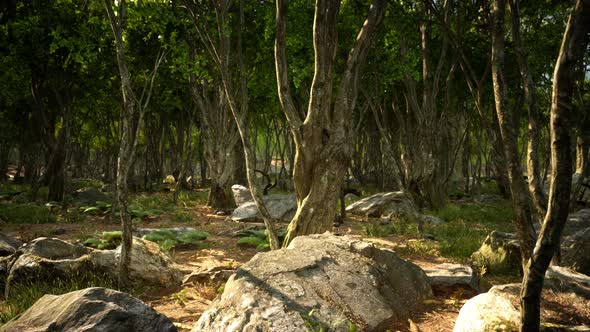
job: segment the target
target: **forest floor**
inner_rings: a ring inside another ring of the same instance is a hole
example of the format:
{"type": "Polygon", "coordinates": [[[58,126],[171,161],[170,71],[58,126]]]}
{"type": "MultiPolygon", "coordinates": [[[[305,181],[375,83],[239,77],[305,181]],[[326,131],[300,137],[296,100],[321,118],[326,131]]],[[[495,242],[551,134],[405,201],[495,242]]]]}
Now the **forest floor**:
{"type": "MultiPolygon", "coordinates": [[[[232,222],[225,216],[215,215],[211,209],[205,206],[202,200],[181,203],[182,222],[176,215],[179,209],[165,211],[157,216],[136,223],[135,227],[153,228],[192,227],[209,233],[209,237],[196,248],[172,249],[169,253],[178,263],[191,270],[204,270],[210,267],[221,266],[237,267],[251,259],[257,252],[255,248],[238,245],[235,235],[239,231],[252,226],[252,224],[232,222]]],[[[189,331],[207,307],[221,291],[221,284],[206,283],[170,289],[152,289],[138,290],[135,295],[172,320],[180,331],[189,331]]],[[[366,228],[371,221],[353,218],[348,218],[341,227],[333,229],[334,233],[348,235],[370,241],[381,247],[392,249],[404,258],[422,267],[447,262],[466,263],[465,259],[441,256],[441,247],[420,238],[410,230],[400,231],[394,234],[380,232],[379,237],[369,236],[379,232],[366,228]]],[[[42,236],[51,236],[71,241],[78,241],[93,234],[119,229],[119,225],[111,222],[107,216],[88,216],[83,222],[71,223],[35,224],[2,225],[3,232],[26,241],[42,236]]],[[[460,291],[435,294],[435,299],[424,303],[423,310],[412,315],[411,320],[422,332],[439,331],[452,331],[459,310],[468,298],[474,295],[460,291]]],[[[499,276],[484,274],[480,282],[483,292],[493,285],[520,282],[520,277],[515,275],[499,276]]],[[[391,327],[391,331],[409,331],[411,322],[403,322],[391,327]]],[[[544,315],[559,316],[559,306],[544,315]]],[[[483,229],[482,234],[486,233],[489,229],[483,229]]],[[[459,236],[470,236],[468,233],[459,236]]],[[[459,242],[465,239],[457,238],[459,242]]],[[[476,241],[482,242],[479,237],[476,241]]]]}

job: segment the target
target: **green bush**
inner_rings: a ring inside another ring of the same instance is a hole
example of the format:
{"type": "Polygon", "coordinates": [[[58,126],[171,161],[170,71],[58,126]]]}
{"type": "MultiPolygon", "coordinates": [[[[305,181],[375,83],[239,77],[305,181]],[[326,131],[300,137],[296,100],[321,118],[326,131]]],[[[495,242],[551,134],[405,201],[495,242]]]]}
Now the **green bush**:
{"type": "Polygon", "coordinates": [[[104,233],[88,237],[82,241],[83,245],[94,248],[103,250],[108,249],[114,249],[121,243],[122,239],[122,231],[105,231],[104,233]]]}
{"type": "Polygon", "coordinates": [[[184,223],[191,222],[193,219],[192,215],[186,212],[181,209],[175,209],[175,210],[171,215],[171,219],[173,222],[180,223],[184,223]]]}
{"type": "MultiPolygon", "coordinates": [[[[264,251],[270,249],[270,245],[268,237],[268,230],[246,230],[235,235],[241,238],[237,242],[238,245],[249,246],[255,247],[257,251],[264,251]]],[[[283,242],[286,235],[286,230],[278,230],[278,236],[279,244],[283,242]]]]}
{"type": "Polygon", "coordinates": [[[47,207],[31,203],[25,204],[4,204],[0,205],[0,219],[1,219],[10,224],[34,224],[55,223],[57,219],[55,215],[51,213],[47,207]]]}
{"type": "Polygon", "coordinates": [[[175,207],[172,195],[152,194],[141,194],[132,199],[130,206],[130,210],[145,211],[172,211],[175,207]]]}
{"type": "Polygon", "coordinates": [[[178,245],[181,244],[199,245],[201,240],[202,241],[208,238],[209,234],[205,232],[199,231],[189,231],[177,236],[173,231],[166,229],[161,229],[145,235],[144,234],[143,239],[154,242],[158,243],[161,249],[165,251],[168,251],[178,245]]]}
{"type": "Polygon", "coordinates": [[[71,179],[68,184],[70,188],[74,191],[78,190],[79,189],[89,187],[93,187],[99,189],[100,189],[104,186],[104,182],[101,181],[96,179],[71,179]]]}

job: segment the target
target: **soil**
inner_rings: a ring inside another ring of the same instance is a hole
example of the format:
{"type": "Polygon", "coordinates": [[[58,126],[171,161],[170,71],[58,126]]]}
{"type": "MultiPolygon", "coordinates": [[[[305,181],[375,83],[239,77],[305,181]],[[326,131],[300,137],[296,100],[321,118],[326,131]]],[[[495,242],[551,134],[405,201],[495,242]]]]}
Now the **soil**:
{"type": "MultiPolygon", "coordinates": [[[[193,217],[193,221],[186,223],[171,223],[169,214],[165,213],[154,219],[138,223],[136,227],[162,228],[175,227],[192,227],[209,232],[210,236],[201,247],[173,250],[169,253],[178,263],[192,270],[200,270],[218,266],[228,266],[237,267],[246,262],[257,253],[254,248],[237,246],[236,233],[255,224],[236,223],[223,216],[215,215],[212,210],[202,205],[185,208],[193,217]]],[[[190,331],[200,316],[211,302],[218,296],[222,284],[201,283],[194,285],[170,289],[147,290],[137,296],[156,310],[170,318],[181,331],[190,331]]],[[[426,302],[421,311],[415,312],[408,321],[399,323],[391,327],[391,331],[420,331],[424,332],[451,331],[461,307],[472,294],[459,290],[454,291],[435,291],[435,298],[426,302]]],[[[120,228],[118,224],[110,222],[109,217],[94,217],[86,219],[83,223],[72,224],[14,225],[1,225],[2,231],[23,241],[27,241],[42,236],[49,236],[75,241],[85,236],[109,230],[116,230],[120,228]]],[[[579,302],[569,294],[544,292],[543,316],[550,322],[563,324],[582,323],[590,324],[590,310],[588,302],[579,302]]],[[[396,235],[380,238],[368,238],[363,230],[367,220],[347,218],[346,223],[333,231],[338,234],[345,234],[368,240],[381,247],[395,250],[406,246],[417,239],[396,235]]],[[[451,261],[445,258],[431,255],[407,254],[400,251],[401,256],[422,267],[451,261]]],[[[485,276],[480,282],[484,291],[496,284],[519,282],[519,276],[490,277],[485,276]]]]}

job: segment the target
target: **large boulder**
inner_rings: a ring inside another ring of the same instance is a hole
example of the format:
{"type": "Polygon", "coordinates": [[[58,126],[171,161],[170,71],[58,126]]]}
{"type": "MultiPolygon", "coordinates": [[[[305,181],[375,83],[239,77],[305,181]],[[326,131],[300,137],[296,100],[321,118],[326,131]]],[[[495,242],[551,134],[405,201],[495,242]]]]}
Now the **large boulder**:
{"type": "MultiPolygon", "coordinates": [[[[131,253],[131,264],[129,270],[130,278],[136,284],[166,287],[174,287],[181,284],[184,274],[190,272],[184,270],[181,266],[175,263],[173,259],[161,250],[158,244],[153,242],[134,237],[131,253]]],[[[113,276],[118,276],[121,249],[121,245],[115,249],[106,251],[98,250],[91,252],[89,256],[94,266],[104,271],[113,276]]]]}
{"type": "Polygon", "coordinates": [[[5,296],[8,297],[14,284],[40,279],[73,273],[77,273],[90,268],[91,264],[88,258],[87,254],[90,250],[82,246],[74,245],[56,238],[47,238],[43,237],[34,240],[22,246],[11,256],[4,261],[6,266],[5,271],[5,296]]]}
{"type": "Polygon", "coordinates": [[[310,328],[337,331],[348,331],[352,323],[361,331],[384,331],[396,321],[403,321],[428,298],[433,295],[426,276],[419,267],[400,258],[392,251],[379,249],[371,244],[348,237],[338,237],[327,233],[320,235],[302,236],[295,238],[287,248],[258,254],[238,269],[225,285],[223,294],[210,305],[200,318],[192,331],[273,331],[277,332],[294,331],[304,331],[310,328]]]}
{"type": "Polygon", "coordinates": [[[22,244],[21,242],[5,234],[1,233],[0,234],[0,257],[8,256],[14,254],[16,251],[22,244]]]}
{"type": "Polygon", "coordinates": [[[418,217],[418,213],[412,200],[404,191],[393,192],[379,193],[362,199],[347,206],[346,210],[348,214],[366,217],[376,217],[387,218],[397,220],[413,220],[418,217]]]}
{"type": "MultiPolygon", "coordinates": [[[[296,196],[293,194],[274,194],[265,196],[264,195],[263,199],[272,217],[277,220],[287,222],[291,221],[297,209],[297,205],[296,196]]],[[[230,217],[233,221],[240,222],[263,222],[262,218],[254,202],[248,202],[237,207],[232,213],[230,217]]]]}
{"type": "MultiPolygon", "coordinates": [[[[497,331],[514,332],[519,331],[520,319],[519,307],[521,283],[512,283],[514,284],[496,285],[487,292],[476,296],[470,299],[463,305],[455,322],[453,332],[480,332],[497,331]]],[[[587,300],[583,299],[577,300],[569,295],[561,294],[569,299],[564,302],[553,303],[555,293],[564,290],[563,286],[556,287],[555,279],[548,279],[543,288],[550,289],[554,292],[543,292],[541,301],[542,311],[541,331],[589,331],[588,325],[576,325],[587,323],[587,319],[582,315],[587,312],[587,300]],[[557,324],[553,321],[545,321],[544,317],[553,316],[550,320],[554,320],[566,312],[577,312],[577,318],[572,320],[569,318],[565,320],[567,325],[557,324]],[[554,311],[552,315],[548,315],[550,311],[554,311]]],[[[573,289],[567,286],[565,289],[569,292],[573,289]]],[[[562,280],[566,283],[571,282],[567,278],[562,280]]],[[[552,271],[552,266],[548,271],[552,271]]]]}
{"type": "Polygon", "coordinates": [[[508,273],[517,271],[521,268],[520,259],[520,245],[516,234],[496,231],[492,231],[486,238],[479,249],[471,255],[472,260],[474,261],[476,265],[485,267],[486,271],[492,273],[508,273]]]}
{"type": "Polygon", "coordinates": [[[0,331],[13,332],[96,331],[123,332],[170,332],[178,330],[167,317],[160,314],[144,303],[128,294],[105,288],[88,288],[61,295],[45,295],[19,317],[10,321],[0,328],[0,331]]]}
{"type": "MultiPolygon", "coordinates": [[[[46,238],[39,238],[28,243],[20,248],[6,263],[6,269],[5,296],[9,296],[14,286],[20,283],[43,279],[49,277],[70,277],[77,274],[90,273],[103,273],[115,280],[118,275],[118,269],[121,246],[113,250],[96,250],[78,245],[74,245],[58,239],[46,238]]],[[[134,238],[131,254],[130,277],[136,285],[171,287],[180,285],[185,271],[168,256],[160,250],[159,246],[155,243],[138,238],[134,238]]],[[[0,263],[0,273],[2,268],[0,263]]]]}
{"type": "Polygon", "coordinates": [[[234,198],[237,207],[249,202],[253,201],[252,195],[248,187],[243,186],[243,185],[236,184],[231,187],[234,198]]]}
{"type": "Polygon", "coordinates": [[[77,190],[73,193],[73,197],[79,204],[90,205],[95,205],[99,201],[108,201],[109,199],[107,195],[103,192],[96,188],[92,187],[84,187],[77,190]]]}
{"type": "Polygon", "coordinates": [[[480,294],[467,301],[460,310],[454,326],[453,332],[476,332],[499,331],[518,331],[520,316],[518,309],[514,306],[513,302],[507,297],[504,291],[503,286],[495,286],[486,293],[480,294]]]}

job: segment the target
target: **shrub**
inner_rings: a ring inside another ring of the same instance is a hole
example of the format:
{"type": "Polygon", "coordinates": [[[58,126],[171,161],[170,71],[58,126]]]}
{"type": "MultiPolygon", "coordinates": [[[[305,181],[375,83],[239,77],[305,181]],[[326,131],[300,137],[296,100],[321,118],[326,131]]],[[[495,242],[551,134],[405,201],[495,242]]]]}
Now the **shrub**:
{"type": "MultiPolygon", "coordinates": [[[[264,251],[270,249],[270,244],[268,238],[268,230],[244,230],[236,235],[241,238],[237,242],[238,245],[249,246],[255,247],[257,251],[264,251]]],[[[283,242],[286,235],[286,230],[278,230],[278,236],[279,244],[283,242]]]]}
{"type": "Polygon", "coordinates": [[[57,219],[55,215],[51,213],[47,207],[38,205],[31,203],[26,204],[6,204],[0,205],[0,218],[10,224],[34,224],[55,223],[57,219]]]}
{"type": "Polygon", "coordinates": [[[208,238],[209,234],[205,232],[199,231],[191,231],[178,235],[174,232],[170,230],[166,229],[161,229],[145,235],[144,234],[143,239],[154,242],[158,243],[161,249],[165,251],[168,251],[176,246],[180,244],[195,245],[199,245],[201,240],[202,241],[208,238]]]}
{"type": "Polygon", "coordinates": [[[83,245],[94,248],[103,250],[106,249],[114,249],[121,243],[122,239],[122,231],[106,231],[101,234],[98,234],[87,238],[82,241],[83,245]]]}

